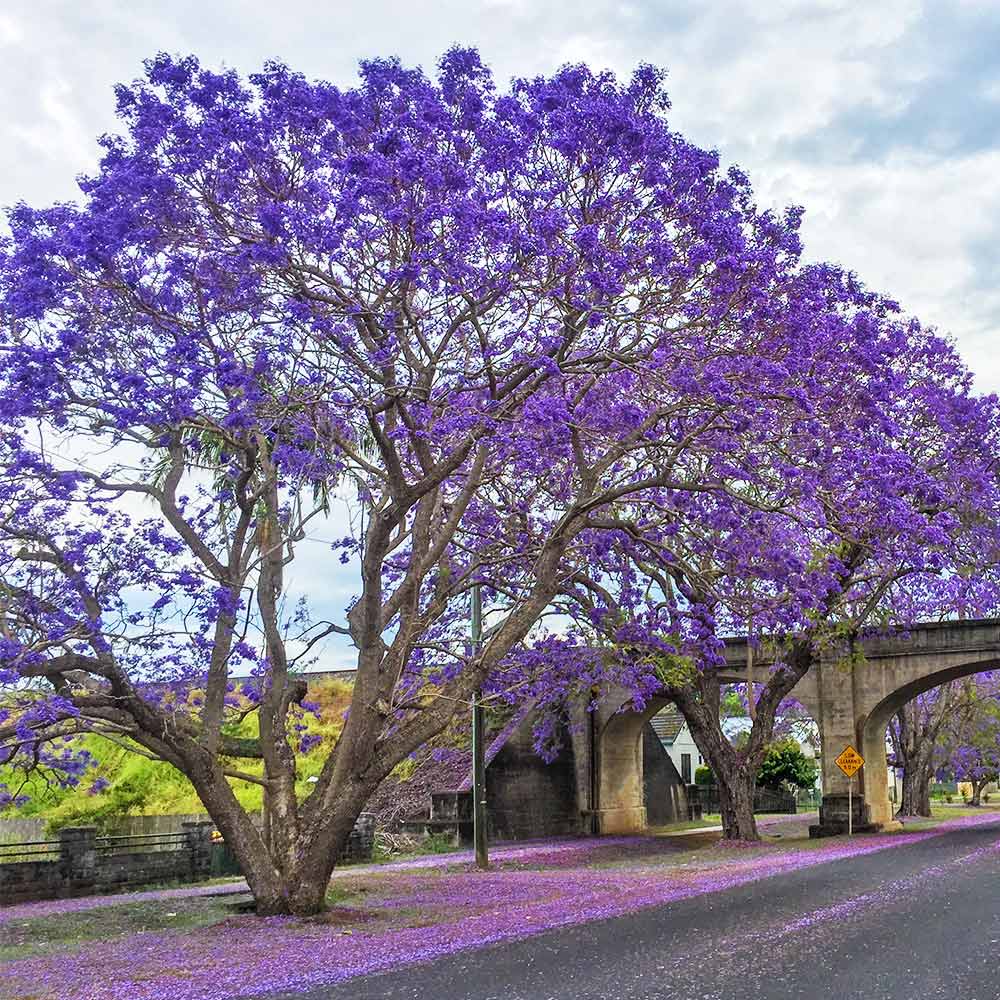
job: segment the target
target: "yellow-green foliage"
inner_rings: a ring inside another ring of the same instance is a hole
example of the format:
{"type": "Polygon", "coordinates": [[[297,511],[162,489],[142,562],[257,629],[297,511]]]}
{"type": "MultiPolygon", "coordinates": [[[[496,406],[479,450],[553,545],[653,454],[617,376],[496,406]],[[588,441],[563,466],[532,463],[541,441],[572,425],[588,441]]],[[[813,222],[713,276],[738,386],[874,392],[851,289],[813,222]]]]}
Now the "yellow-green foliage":
{"type": "MultiPolygon", "coordinates": [[[[0,815],[31,815],[45,817],[51,830],[82,822],[108,827],[118,816],[197,813],[205,810],[187,777],[169,764],[148,759],[98,736],[85,736],[74,742],[91,753],[97,765],[88,770],[77,787],[66,789],[49,788],[37,778],[24,790],[29,796],[28,804],[17,810],[8,810],[0,815]],[[89,792],[98,777],[108,782],[107,787],[96,793],[89,792]]],[[[303,798],[310,789],[309,777],[317,774],[343,728],[343,713],[350,703],[351,685],[341,681],[324,679],[310,686],[306,700],[319,706],[319,720],[309,712],[303,716],[307,733],[320,736],[322,741],[298,758],[296,789],[303,798]]],[[[261,809],[262,786],[252,782],[232,778],[230,782],[243,808],[254,811],[261,809]]],[[[257,716],[251,715],[241,722],[227,727],[227,734],[248,737],[257,736],[257,716]]],[[[226,761],[233,769],[254,775],[262,774],[262,762],[241,759],[226,761]]],[[[6,780],[0,767],[0,784],[6,780]]]]}

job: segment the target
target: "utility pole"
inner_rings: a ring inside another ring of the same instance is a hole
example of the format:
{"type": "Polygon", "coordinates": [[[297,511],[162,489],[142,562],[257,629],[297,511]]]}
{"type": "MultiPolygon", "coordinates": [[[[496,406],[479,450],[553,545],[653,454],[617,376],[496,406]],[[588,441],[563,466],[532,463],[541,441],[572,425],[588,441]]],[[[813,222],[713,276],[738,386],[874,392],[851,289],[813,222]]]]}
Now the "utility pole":
{"type": "MultiPolygon", "coordinates": [[[[476,867],[483,869],[489,868],[486,825],[485,740],[485,715],[478,687],[473,695],[472,728],[473,781],[472,785],[473,803],[473,827],[476,867]]],[[[482,642],[482,604],[480,584],[475,582],[472,589],[472,648],[473,660],[480,653],[482,642]]]]}

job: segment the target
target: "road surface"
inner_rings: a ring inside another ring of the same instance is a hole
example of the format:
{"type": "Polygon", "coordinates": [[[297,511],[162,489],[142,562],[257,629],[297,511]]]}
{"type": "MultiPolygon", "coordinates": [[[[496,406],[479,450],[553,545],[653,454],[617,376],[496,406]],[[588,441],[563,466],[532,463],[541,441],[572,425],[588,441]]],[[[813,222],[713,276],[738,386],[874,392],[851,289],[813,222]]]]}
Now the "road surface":
{"type": "Polygon", "coordinates": [[[824,864],[613,919],[582,924],[300,994],[294,1000],[712,1000],[929,1000],[1000,1000],[1000,823],[961,829],[909,845],[824,864]]]}

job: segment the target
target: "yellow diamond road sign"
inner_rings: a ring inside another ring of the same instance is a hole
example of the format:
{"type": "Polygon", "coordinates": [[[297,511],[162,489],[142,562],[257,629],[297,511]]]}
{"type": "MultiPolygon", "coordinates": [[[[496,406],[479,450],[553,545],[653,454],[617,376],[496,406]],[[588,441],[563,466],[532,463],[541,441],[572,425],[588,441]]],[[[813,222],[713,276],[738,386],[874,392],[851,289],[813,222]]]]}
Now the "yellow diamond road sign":
{"type": "Polygon", "coordinates": [[[850,745],[836,758],[835,763],[848,777],[852,777],[864,764],[864,758],[850,745]]]}

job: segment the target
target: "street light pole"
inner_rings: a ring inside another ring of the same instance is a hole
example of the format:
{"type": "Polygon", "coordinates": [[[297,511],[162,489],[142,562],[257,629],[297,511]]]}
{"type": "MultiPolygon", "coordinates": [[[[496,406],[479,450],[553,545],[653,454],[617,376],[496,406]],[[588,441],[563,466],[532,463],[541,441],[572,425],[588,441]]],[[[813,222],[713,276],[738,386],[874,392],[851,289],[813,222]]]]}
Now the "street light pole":
{"type": "MultiPolygon", "coordinates": [[[[473,695],[472,719],[473,793],[473,828],[476,866],[484,870],[489,867],[486,823],[485,744],[485,714],[481,699],[481,693],[477,687],[473,695]]],[[[472,647],[473,659],[480,653],[482,641],[482,604],[480,584],[475,582],[472,589],[472,647]]]]}

